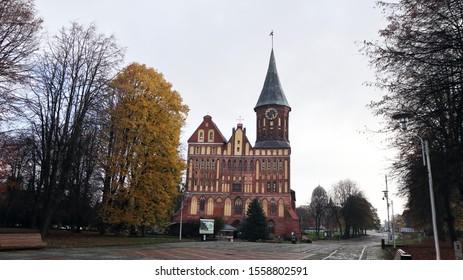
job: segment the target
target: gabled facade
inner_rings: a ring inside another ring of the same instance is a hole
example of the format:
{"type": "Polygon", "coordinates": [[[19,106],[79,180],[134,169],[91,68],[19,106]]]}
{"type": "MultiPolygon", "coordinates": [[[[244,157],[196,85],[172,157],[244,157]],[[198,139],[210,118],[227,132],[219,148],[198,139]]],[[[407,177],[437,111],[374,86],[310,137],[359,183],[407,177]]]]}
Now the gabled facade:
{"type": "MultiPolygon", "coordinates": [[[[229,225],[239,227],[250,203],[254,198],[258,198],[266,214],[270,232],[276,236],[289,235],[292,231],[300,235],[299,220],[295,210],[295,192],[291,190],[290,179],[290,159],[291,149],[289,139],[289,113],[291,109],[282,90],[276,69],[274,54],[272,49],[267,74],[262,91],[254,109],[256,113],[257,137],[254,148],[246,136],[246,130],[240,122],[232,131],[231,137],[227,141],[209,115],[205,115],[202,122],[188,140],[188,151],[186,181],[186,191],[188,195],[185,201],[182,215],[184,220],[196,220],[202,218],[212,218],[216,216],[222,216],[229,225]]],[[[179,221],[179,212],[174,219],[179,221]]]]}

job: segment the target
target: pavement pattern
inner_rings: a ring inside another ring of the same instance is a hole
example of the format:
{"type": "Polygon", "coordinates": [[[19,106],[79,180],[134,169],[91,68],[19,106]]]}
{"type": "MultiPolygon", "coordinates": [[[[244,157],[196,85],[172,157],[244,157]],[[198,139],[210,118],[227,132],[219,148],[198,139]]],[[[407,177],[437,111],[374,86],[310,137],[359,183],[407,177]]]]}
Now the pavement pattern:
{"type": "Polygon", "coordinates": [[[353,259],[372,260],[381,259],[381,249],[380,245],[358,246],[354,249],[339,243],[324,242],[309,244],[271,243],[237,242],[218,241],[212,242],[187,242],[137,246],[115,246],[84,248],[48,248],[37,250],[26,250],[0,251],[0,260],[148,260],[152,259],[163,260],[304,260],[353,259]]]}

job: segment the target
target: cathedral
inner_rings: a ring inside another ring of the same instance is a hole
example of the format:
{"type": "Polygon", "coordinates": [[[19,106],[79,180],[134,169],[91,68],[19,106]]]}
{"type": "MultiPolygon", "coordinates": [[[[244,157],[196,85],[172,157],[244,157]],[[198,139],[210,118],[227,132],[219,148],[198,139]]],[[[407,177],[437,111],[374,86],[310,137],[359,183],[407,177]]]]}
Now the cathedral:
{"type": "MultiPolygon", "coordinates": [[[[291,189],[290,172],[290,160],[291,150],[289,138],[289,114],[291,109],[280,83],[276,67],[274,53],[272,48],[268,70],[263,87],[254,109],[256,116],[256,141],[253,147],[246,135],[246,130],[240,122],[232,131],[231,137],[227,140],[209,115],[204,116],[203,120],[188,140],[187,170],[186,174],[184,207],[180,210],[184,221],[197,220],[201,218],[213,218],[217,216],[222,216],[227,224],[239,228],[243,218],[251,201],[255,198],[259,200],[266,215],[269,231],[274,237],[281,236],[288,236],[293,232],[300,235],[299,219],[295,210],[295,192],[291,189]]],[[[180,213],[176,213],[175,220],[179,221],[180,213]]]]}

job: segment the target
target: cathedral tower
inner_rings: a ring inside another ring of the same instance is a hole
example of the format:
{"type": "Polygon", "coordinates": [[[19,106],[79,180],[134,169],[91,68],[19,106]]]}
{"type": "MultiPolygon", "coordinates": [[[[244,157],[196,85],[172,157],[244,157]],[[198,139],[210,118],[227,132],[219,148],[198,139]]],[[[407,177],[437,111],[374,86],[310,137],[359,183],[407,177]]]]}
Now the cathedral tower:
{"type": "Polygon", "coordinates": [[[275,60],[273,49],[272,48],[269,65],[265,80],[264,85],[254,110],[256,113],[256,121],[257,136],[255,148],[290,148],[289,137],[289,113],[291,109],[281,86],[277,70],[275,60]]]}

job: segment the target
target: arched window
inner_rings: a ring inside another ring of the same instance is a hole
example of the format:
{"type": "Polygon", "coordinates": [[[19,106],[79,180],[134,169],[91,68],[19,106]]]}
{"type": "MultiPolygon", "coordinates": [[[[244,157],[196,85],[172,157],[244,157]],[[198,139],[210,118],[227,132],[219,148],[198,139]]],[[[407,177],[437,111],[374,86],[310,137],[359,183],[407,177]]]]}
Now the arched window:
{"type": "Polygon", "coordinates": [[[211,196],[208,200],[207,207],[207,215],[213,215],[214,213],[214,200],[211,196]]]}
{"type": "Polygon", "coordinates": [[[284,202],[281,198],[278,203],[278,216],[280,217],[284,217],[284,202]]]}
{"type": "Polygon", "coordinates": [[[237,198],[234,203],[234,214],[239,215],[241,215],[243,212],[243,207],[242,200],[239,198],[237,198]]]}
{"type": "Polygon", "coordinates": [[[197,200],[196,196],[194,196],[191,198],[190,213],[190,214],[195,215],[197,214],[197,200]]]}
{"type": "Polygon", "coordinates": [[[200,204],[199,208],[200,212],[204,212],[205,208],[205,199],[206,198],[202,197],[200,199],[200,204]]]}
{"type": "Polygon", "coordinates": [[[275,180],[273,183],[273,189],[272,190],[273,192],[277,192],[277,183],[275,180]]]}
{"type": "Polygon", "coordinates": [[[209,133],[209,142],[212,142],[214,138],[214,134],[213,130],[210,130],[209,133]]]}
{"type": "Polygon", "coordinates": [[[270,214],[271,216],[275,216],[276,215],[277,205],[276,201],[273,198],[270,202],[270,214]]]}
{"type": "Polygon", "coordinates": [[[226,198],[225,200],[224,207],[224,216],[231,216],[231,202],[230,198],[226,198]]]}
{"type": "Polygon", "coordinates": [[[268,216],[268,203],[266,199],[265,198],[262,202],[262,207],[266,216],[268,216]]]}
{"type": "Polygon", "coordinates": [[[267,182],[267,192],[271,192],[271,183],[269,182],[267,182]]]}
{"type": "Polygon", "coordinates": [[[275,233],[275,222],[273,220],[269,220],[267,223],[268,229],[270,234],[271,232],[272,234],[275,233]]]}

